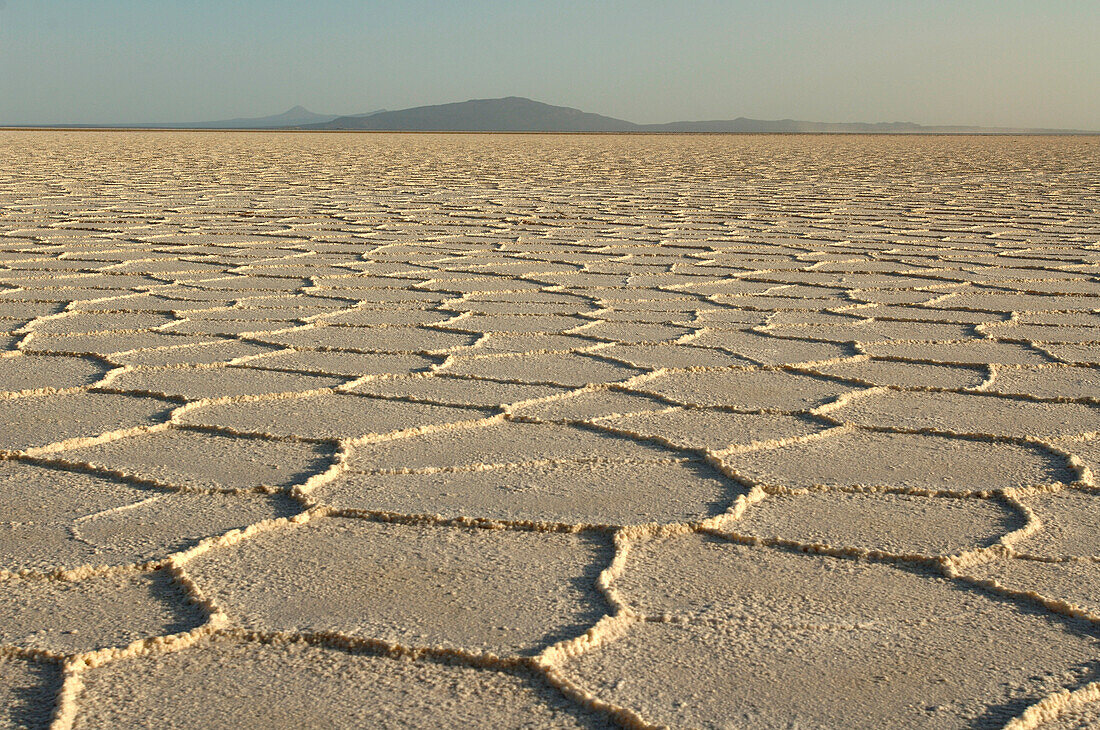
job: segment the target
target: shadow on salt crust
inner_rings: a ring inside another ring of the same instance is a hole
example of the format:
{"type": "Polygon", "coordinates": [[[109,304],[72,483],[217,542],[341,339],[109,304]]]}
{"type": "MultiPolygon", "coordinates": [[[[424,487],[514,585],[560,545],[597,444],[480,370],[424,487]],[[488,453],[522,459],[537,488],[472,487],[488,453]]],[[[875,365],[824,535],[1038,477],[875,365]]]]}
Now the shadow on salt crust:
{"type": "Polygon", "coordinates": [[[523,418],[531,418],[549,421],[590,420],[606,416],[644,411],[666,410],[670,404],[651,396],[607,389],[580,392],[563,398],[543,401],[514,407],[512,412],[523,418]]]}
{"type": "Polygon", "coordinates": [[[12,656],[0,656],[0,728],[27,728],[33,730],[44,730],[50,726],[55,699],[61,687],[60,667],[49,663],[33,661],[12,656]]]}
{"type": "Polygon", "coordinates": [[[282,369],[325,374],[344,377],[355,377],[378,374],[404,374],[427,370],[434,362],[433,358],[417,355],[402,355],[370,354],[324,351],[282,351],[250,361],[249,365],[258,368],[282,369]]]}
{"type": "Polygon", "coordinates": [[[124,373],[112,382],[112,387],[119,389],[145,391],[194,400],[207,398],[301,391],[332,387],[342,384],[346,379],[260,370],[230,366],[195,370],[179,369],[145,370],[124,373]]]}
{"type": "Polygon", "coordinates": [[[659,344],[655,345],[616,345],[598,350],[602,356],[614,358],[635,367],[646,368],[679,368],[743,366],[752,364],[750,360],[713,348],[701,347],[688,344],[659,344]]]}
{"type": "Polygon", "coordinates": [[[350,391],[390,398],[407,398],[450,405],[495,408],[505,404],[563,394],[568,390],[558,386],[524,384],[441,376],[413,378],[393,378],[370,380],[355,387],[350,391]]]}
{"type": "MultiPolygon", "coordinates": [[[[738,330],[727,331],[711,330],[692,340],[699,346],[725,349],[737,355],[765,365],[777,365],[830,360],[856,355],[856,351],[850,345],[784,339],[738,330]]],[[[791,302],[798,302],[792,298],[791,302]]]]}
{"type": "Polygon", "coordinates": [[[152,398],[110,393],[82,393],[62,395],[41,395],[0,401],[0,420],[5,426],[0,432],[0,449],[19,450],[47,445],[69,439],[90,437],[111,431],[155,424],[164,421],[176,404],[152,398]]]}
{"type": "Polygon", "coordinates": [[[481,427],[430,433],[365,445],[356,449],[348,461],[349,467],[360,470],[440,468],[485,465],[515,464],[549,460],[557,461],[626,459],[640,461],[651,461],[679,457],[681,453],[650,442],[640,442],[625,437],[584,428],[560,425],[505,421],[481,427]]]}
{"type": "MultiPolygon", "coordinates": [[[[1100,399],[1100,372],[1096,368],[1086,367],[1065,366],[1042,368],[1000,368],[988,391],[1013,395],[1017,394],[1030,395],[1045,398],[1063,398],[1067,397],[1100,399]]],[[[1100,340],[1100,328],[1095,336],[1100,340]]]]}
{"type": "Polygon", "coordinates": [[[351,394],[325,394],[263,401],[217,404],[188,412],[180,419],[186,423],[220,426],[244,432],[326,439],[381,434],[420,427],[477,420],[489,415],[486,411],[469,408],[386,400],[351,394]]]}
{"type": "Polygon", "coordinates": [[[1028,401],[991,395],[945,392],[907,392],[891,391],[859,397],[829,414],[833,417],[856,425],[897,427],[909,429],[932,429],[962,433],[1017,437],[1048,437],[1071,436],[1100,430],[1100,407],[1074,403],[1053,403],[1028,401]]]}
{"type": "Polygon", "coordinates": [[[408,514],[438,514],[448,517],[470,517],[503,520],[599,525],[690,522],[724,512],[742,489],[703,463],[616,463],[564,462],[482,470],[420,474],[373,474],[349,471],[335,481],[321,486],[315,493],[320,502],[340,508],[393,511],[408,514]]]}
{"type": "Polygon", "coordinates": [[[247,489],[263,486],[289,486],[303,481],[313,474],[328,468],[332,454],[331,447],[299,442],[275,441],[172,428],[168,430],[65,452],[65,459],[91,463],[137,477],[153,479],[175,486],[212,489],[217,488],[247,489]]]}
{"type": "Polygon", "coordinates": [[[993,580],[1011,591],[1036,594],[1054,600],[1076,605],[1095,616],[1100,616],[1100,563],[1089,559],[1058,562],[1047,562],[1019,559],[1002,559],[965,568],[961,571],[965,576],[985,581],[993,580]]]}
{"type": "Polygon", "coordinates": [[[638,370],[589,357],[573,354],[534,354],[478,358],[466,357],[457,358],[445,371],[449,373],[532,383],[543,383],[565,387],[582,387],[591,383],[606,383],[627,380],[639,374],[638,370]]]}
{"type": "Polygon", "coordinates": [[[108,366],[91,358],[42,356],[26,356],[22,358],[8,358],[0,359],[0,391],[13,392],[43,388],[68,388],[89,385],[98,380],[107,372],[108,366]]]}
{"type": "Polygon", "coordinates": [[[769,496],[748,508],[744,517],[728,526],[736,533],[764,538],[779,538],[806,543],[882,551],[898,554],[945,555],[993,544],[1005,535],[1024,526],[1025,518],[1001,502],[987,499],[936,497],[896,494],[813,492],[809,494],[769,496]]]}
{"type": "Polygon", "coordinates": [[[1049,363],[1050,359],[1036,350],[1025,345],[978,340],[970,342],[956,343],[875,343],[867,345],[862,348],[866,354],[878,357],[894,358],[950,364],[982,366],[987,364],[1026,365],[1036,365],[1049,363]]]}
{"type": "Polygon", "coordinates": [[[196,365],[228,362],[237,358],[248,357],[274,351],[275,347],[246,342],[226,340],[211,343],[209,340],[205,343],[185,345],[181,347],[170,347],[162,349],[136,351],[131,353],[112,356],[112,361],[125,365],[149,367],[158,367],[178,365],[196,365]]]}
{"type": "Polygon", "coordinates": [[[1033,533],[1014,541],[1012,545],[1018,551],[1026,554],[1054,558],[1076,556],[1100,557],[1100,514],[1096,509],[1097,494],[1073,490],[1065,490],[1055,493],[1041,493],[1021,500],[1032,511],[1041,523],[1041,528],[1033,533]]]}
{"type": "Polygon", "coordinates": [[[1036,446],[994,442],[920,434],[883,433],[858,430],[827,434],[817,439],[774,448],[724,456],[722,461],[741,475],[761,483],[793,488],[873,486],[930,490],[983,491],[1073,481],[1074,477],[1065,464],[1065,459],[1036,446]]]}
{"type": "Polygon", "coordinates": [[[672,615],[676,620],[635,624],[625,636],[571,662],[565,673],[601,698],[634,709],[651,722],[704,728],[880,727],[949,728],[999,727],[1054,690],[1077,687],[1097,678],[1099,643],[1092,627],[987,594],[943,578],[879,564],[739,546],[696,535],[637,545],[617,586],[629,603],[650,616],[672,615]]]}
{"type": "Polygon", "coordinates": [[[228,613],[232,622],[253,630],[334,632],[401,643],[406,646],[442,646],[500,655],[533,654],[551,644],[583,633],[610,609],[594,586],[599,573],[613,559],[610,543],[603,535],[505,531],[435,526],[376,523],[357,519],[329,518],[290,528],[265,532],[232,546],[209,551],[188,563],[186,569],[203,591],[228,613]]]}
{"type": "Polygon", "coordinates": [[[19,462],[0,462],[0,514],[6,515],[8,524],[0,525],[0,570],[30,569],[47,571],[58,568],[71,569],[86,565],[125,564],[161,558],[195,544],[199,539],[274,517],[292,514],[301,507],[279,498],[254,495],[215,495],[167,492],[137,488],[109,478],[78,472],[66,472],[19,462]]]}
{"type": "Polygon", "coordinates": [[[677,409],[656,413],[647,413],[602,419],[601,424],[642,437],[659,437],[681,448],[721,450],[737,445],[747,445],[751,443],[804,436],[827,429],[827,427],[809,417],[777,414],[742,414],[719,410],[695,409],[677,409]]]}
{"type": "Polygon", "coordinates": [[[881,386],[957,388],[970,388],[979,386],[986,380],[987,374],[986,368],[897,361],[870,361],[868,362],[848,362],[829,365],[814,366],[813,371],[841,378],[849,378],[881,386]]]}
{"type": "Polygon", "coordinates": [[[638,388],[685,405],[704,406],[729,406],[747,409],[772,409],[792,411],[806,410],[823,404],[846,392],[852,391],[853,387],[822,378],[777,371],[716,371],[718,372],[680,373],[660,376],[644,382],[638,388]]]}
{"type": "Polygon", "coordinates": [[[415,327],[381,327],[325,326],[266,336],[261,339],[267,342],[294,347],[318,347],[344,349],[349,351],[390,353],[443,351],[451,348],[472,345],[478,338],[474,335],[415,327]]]}
{"type": "Polygon", "coordinates": [[[205,615],[163,571],[97,576],[72,581],[35,578],[11,578],[0,585],[0,643],[31,649],[39,649],[69,654],[111,647],[120,647],[140,639],[190,630],[205,622],[205,615]]]}

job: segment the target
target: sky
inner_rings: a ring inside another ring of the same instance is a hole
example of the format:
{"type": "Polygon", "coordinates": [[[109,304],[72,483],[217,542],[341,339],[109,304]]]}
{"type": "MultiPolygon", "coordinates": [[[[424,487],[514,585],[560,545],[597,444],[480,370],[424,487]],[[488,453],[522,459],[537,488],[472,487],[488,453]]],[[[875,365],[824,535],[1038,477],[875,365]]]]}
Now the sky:
{"type": "Polygon", "coordinates": [[[187,122],[275,114],[299,104],[319,113],[343,114],[515,95],[644,123],[743,117],[839,122],[852,121],[1100,129],[1100,0],[389,0],[0,0],[0,124],[187,122]]]}

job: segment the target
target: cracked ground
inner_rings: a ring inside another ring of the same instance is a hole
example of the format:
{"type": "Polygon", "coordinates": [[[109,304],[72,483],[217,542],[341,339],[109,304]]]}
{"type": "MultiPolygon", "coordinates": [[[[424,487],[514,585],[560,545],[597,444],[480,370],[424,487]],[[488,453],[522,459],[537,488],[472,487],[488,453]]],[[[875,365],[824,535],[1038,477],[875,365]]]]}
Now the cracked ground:
{"type": "Polygon", "coordinates": [[[0,727],[338,727],[343,726],[1084,728],[1100,722],[1100,142],[1098,137],[629,136],[169,133],[0,132],[0,727]]]}

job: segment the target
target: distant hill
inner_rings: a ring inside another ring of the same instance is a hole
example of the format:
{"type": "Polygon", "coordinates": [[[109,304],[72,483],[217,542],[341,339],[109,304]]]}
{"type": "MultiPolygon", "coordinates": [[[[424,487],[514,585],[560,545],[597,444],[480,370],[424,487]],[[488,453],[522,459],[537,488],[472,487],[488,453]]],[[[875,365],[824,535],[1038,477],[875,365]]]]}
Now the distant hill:
{"type": "Polygon", "coordinates": [[[491,131],[514,132],[610,132],[639,131],[639,126],[633,123],[567,107],[555,106],[520,97],[507,97],[498,99],[483,99],[439,105],[417,107],[398,111],[389,111],[363,116],[345,116],[324,122],[302,125],[306,129],[401,131],[491,131]]]}
{"type": "Polygon", "coordinates": [[[742,117],[731,120],[692,121],[642,125],[644,131],[657,132],[703,133],[823,133],[830,132],[853,133],[916,133],[941,129],[924,127],[918,124],[901,122],[887,123],[829,123],[801,121],[788,119],[778,120],[763,120],[742,117]]]}
{"type": "Polygon", "coordinates": [[[329,120],[301,125],[303,129],[397,131],[592,132],[745,133],[1059,133],[1064,134],[1083,133],[1075,130],[989,128],[963,126],[925,126],[907,122],[877,123],[831,123],[790,120],[761,120],[742,117],[730,120],[684,121],[659,124],[641,124],[564,107],[551,105],[521,97],[507,97],[498,99],[482,99],[356,116],[344,116],[329,120]]]}
{"type": "Polygon", "coordinates": [[[242,118],[237,118],[226,120],[185,124],[174,124],[165,126],[207,129],[238,129],[247,128],[256,129],[289,127],[330,121],[338,116],[314,113],[299,105],[280,114],[262,117],[242,118]]]}
{"type": "Polygon", "coordinates": [[[791,120],[764,120],[741,117],[729,120],[683,121],[658,124],[641,124],[566,107],[552,105],[522,97],[511,96],[497,99],[478,99],[462,102],[417,107],[393,111],[383,109],[363,114],[342,116],[317,114],[298,105],[279,115],[205,122],[181,123],[148,123],[124,125],[37,125],[52,127],[86,128],[127,127],[149,129],[263,129],[476,132],[599,132],[622,133],[789,133],[916,134],[1097,134],[1081,130],[1010,128],[993,128],[970,126],[926,126],[908,122],[868,123],[834,123],[791,120]]]}
{"type": "Polygon", "coordinates": [[[304,125],[326,122],[335,119],[340,115],[314,113],[299,105],[280,114],[262,117],[250,117],[200,122],[178,122],[91,124],[5,125],[0,127],[8,126],[46,128],[75,128],[98,129],[123,128],[142,129],[175,129],[220,130],[285,129],[291,129],[304,125]]]}
{"type": "Polygon", "coordinates": [[[144,128],[217,129],[279,129],[326,122],[336,119],[339,115],[329,114],[319,114],[308,110],[302,106],[298,105],[280,114],[262,117],[238,118],[216,121],[187,123],[145,124],[133,125],[144,128]]]}

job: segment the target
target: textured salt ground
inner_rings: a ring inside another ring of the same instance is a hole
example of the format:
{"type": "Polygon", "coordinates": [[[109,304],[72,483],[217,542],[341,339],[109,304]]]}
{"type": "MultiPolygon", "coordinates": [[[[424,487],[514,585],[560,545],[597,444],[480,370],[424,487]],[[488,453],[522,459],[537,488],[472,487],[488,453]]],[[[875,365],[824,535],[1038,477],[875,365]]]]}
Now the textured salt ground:
{"type": "Polygon", "coordinates": [[[1100,515],[1093,508],[1094,493],[1068,490],[1055,493],[1043,493],[1021,500],[1043,526],[1041,530],[1016,540],[1013,544],[1018,551],[1032,555],[1053,558],[1073,556],[1100,556],[1100,515]]]}
{"type": "Polygon", "coordinates": [[[111,384],[116,388],[151,393],[192,400],[273,393],[305,391],[341,385],[345,380],[337,378],[234,367],[192,370],[169,369],[132,371],[118,376],[111,384]]]}
{"type": "Polygon", "coordinates": [[[542,383],[576,388],[595,383],[611,383],[627,380],[639,374],[639,370],[582,355],[548,355],[539,354],[474,358],[464,357],[455,359],[455,363],[447,368],[446,372],[458,375],[468,375],[492,379],[509,380],[528,383],[542,383]]]}
{"type": "Polygon", "coordinates": [[[1002,398],[981,394],[914,392],[891,392],[870,394],[856,399],[831,413],[834,417],[857,425],[894,427],[909,429],[931,429],[948,432],[1017,437],[1056,437],[1092,433],[1100,430],[1100,407],[1075,403],[1048,403],[1002,398]]]}
{"type": "Polygon", "coordinates": [[[1100,721],[1100,705],[1095,702],[1080,709],[1073,709],[1060,716],[1056,719],[1043,725],[1043,730],[1085,730],[1096,726],[1100,721]]]}
{"type": "Polygon", "coordinates": [[[899,570],[889,566],[736,546],[703,537],[693,536],[636,547],[632,559],[636,566],[618,586],[629,602],[649,616],[670,616],[667,621],[642,623],[626,636],[574,661],[566,670],[593,693],[631,707],[657,723],[695,727],[824,727],[941,727],[998,726],[1053,690],[1096,677],[1096,638],[1067,622],[1052,622],[1040,612],[968,589],[936,576],[899,570]]]}
{"type": "Polygon", "coordinates": [[[718,451],[737,446],[802,437],[825,430],[827,426],[806,416],[779,414],[745,414],[721,410],[692,409],[670,409],[625,415],[602,416],[598,422],[621,432],[656,440],[686,449],[703,447],[714,451],[718,451]]]}
{"type": "Polygon", "coordinates": [[[348,377],[359,377],[365,375],[414,373],[428,370],[434,363],[433,359],[416,355],[397,355],[301,351],[277,351],[268,356],[256,359],[249,363],[256,367],[277,370],[292,370],[348,377]]]}
{"type": "Polygon", "coordinates": [[[1026,524],[1023,516],[1002,504],[990,500],[966,499],[899,494],[814,492],[807,494],[770,496],[749,508],[741,519],[729,526],[739,534],[763,538],[777,538],[808,544],[847,546],[866,551],[874,550],[898,554],[945,555],[990,545],[1026,524]]]}
{"type": "Polygon", "coordinates": [[[1087,398],[1100,400],[1100,379],[1096,368],[1071,366],[1036,369],[1025,368],[999,369],[994,380],[986,390],[1011,395],[1030,395],[1048,398],[1087,398]]]}
{"type": "Polygon", "coordinates": [[[44,581],[33,579],[15,579],[5,582],[0,599],[0,640],[3,644],[32,649],[41,649],[68,654],[110,647],[120,647],[145,637],[178,633],[199,626],[205,618],[200,610],[189,603],[187,594],[162,571],[129,575],[93,577],[71,581],[44,581]]]}
{"type": "Polygon", "coordinates": [[[815,372],[878,386],[960,388],[975,388],[983,384],[988,378],[986,368],[891,361],[871,361],[869,362],[849,362],[826,365],[819,365],[812,367],[815,372]]]}
{"type": "Polygon", "coordinates": [[[20,391],[47,388],[65,388],[89,385],[99,380],[109,370],[103,364],[89,358],[40,357],[23,363],[19,358],[9,358],[0,360],[0,391],[20,391]]]}
{"type": "Polygon", "coordinates": [[[206,341],[172,348],[145,350],[138,350],[126,353],[111,355],[112,361],[123,365],[151,367],[151,368],[182,365],[208,365],[231,362],[239,358],[249,357],[275,351],[276,347],[232,340],[218,340],[209,337],[206,341]]]}
{"type": "Polygon", "coordinates": [[[339,508],[383,510],[407,514],[428,514],[454,518],[466,516],[494,520],[609,525],[693,522],[723,512],[741,490],[721,477],[720,473],[703,463],[632,463],[565,461],[560,463],[517,465],[477,471],[382,474],[351,471],[318,489],[315,495],[321,502],[339,508]]]}
{"type": "Polygon", "coordinates": [[[609,727],[605,719],[569,703],[537,676],[516,675],[452,664],[363,655],[296,642],[270,644],[220,641],[171,654],[130,659],[89,671],[74,728],[98,728],[141,724],[169,728],[296,726],[305,728],[404,727],[438,727],[446,725],[478,725],[507,728],[538,727],[589,728],[609,727]]]}
{"type": "Polygon", "coordinates": [[[656,461],[679,457],[684,455],[653,443],[640,442],[620,436],[579,427],[518,422],[498,422],[483,427],[456,431],[443,431],[366,445],[357,449],[347,463],[353,469],[382,469],[398,465],[403,469],[459,468],[539,462],[585,460],[621,460],[656,461]]]}
{"type": "Polygon", "coordinates": [[[33,395],[25,399],[0,400],[0,422],[6,425],[0,434],[0,449],[19,450],[44,446],[65,440],[87,438],[113,431],[151,425],[164,421],[175,404],[166,400],[114,393],[80,392],[82,393],[33,395]]]}
{"type": "Polygon", "coordinates": [[[996,561],[971,567],[962,572],[965,576],[981,581],[993,581],[1000,586],[1014,592],[1067,603],[1085,610],[1093,615],[1100,615],[1100,563],[1088,559],[1051,562],[1021,559],[1009,559],[996,561]]]}
{"type": "Polygon", "coordinates": [[[329,447],[307,443],[254,439],[188,430],[173,429],[66,451],[65,459],[93,464],[113,471],[177,486],[199,489],[229,488],[247,490],[266,486],[281,487],[291,486],[328,467],[333,450],[329,447]],[[202,459],[193,458],[201,453],[202,459]]]}
{"type": "Polygon", "coordinates": [[[740,474],[758,483],[805,489],[820,486],[845,487],[885,487],[901,489],[941,490],[975,492],[1073,481],[1073,474],[1065,467],[1065,460],[1037,446],[914,434],[837,429],[821,433],[820,437],[773,448],[723,456],[723,462],[740,474]]]}
{"type": "Polygon", "coordinates": [[[304,397],[257,401],[220,403],[190,411],[180,418],[187,423],[217,426],[244,432],[323,439],[381,434],[408,429],[479,420],[487,415],[485,411],[467,408],[374,399],[352,394],[336,393],[304,397]]]}
{"type": "Polygon", "coordinates": [[[821,378],[779,371],[720,371],[697,373],[693,372],[665,375],[646,381],[641,387],[646,391],[686,405],[701,406],[727,406],[750,410],[768,409],[783,410],[805,410],[822,405],[853,388],[821,378]]]}
{"type": "Polygon", "coordinates": [[[340,135],[37,134],[0,134],[0,347],[0,726],[120,726],[408,725],[787,727],[797,726],[1070,727],[1094,723],[1100,593],[1093,501],[1099,484],[1096,333],[1100,331],[1094,141],[1053,139],[373,136],[352,146],[340,135]]]}
{"type": "Polygon", "coordinates": [[[354,387],[351,391],[378,396],[403,398],[457,406],[493,407],[506,403],[513,403],[565,394],[570,390],[562,386],[536,385],[486,380],[475,380],[441,376],[430,378],[393,378],[371,380],[354,387]]]}
{"type": "Polygon", "coordinates": [[[12,728],[25,728],[48,727],[53,713],[54,700],[61,684],[59,667],[48,663],[12,657],[0,657],[0,725],[12,728]]]}
{"type": "Polygon", "coordinates": [[[226,610],[234,623],[249,629],[290,632],[332,631],[367,638],[373,637],[413,646],[442,646],[503,655],[535,653],[553,643],[582,633],[607,610],[603,597],[593,588],[597,575],[611,560],[612,552],[605,536],[539,532],[495,532],[479,529],[379,523],[333,518],[285,531],[265,532],[226,550],[208,553],[190,564],[189,575],[226,610]],[[301,551],[311,554],[308,571],[302,571],[301,551]],[[362,595],[372,596],[368,606],[363,605],[362,595]]]}
{"type": "Polygon", "coordinates": [[[668,410],[670,403],[644,394],[608,389],[590,391],[576,393],[565,399],[542,399],[529,403],[514,404],[511,410],[520,417],[549,421],[582,421],[642,411],[659,411],[668,410]]]}

